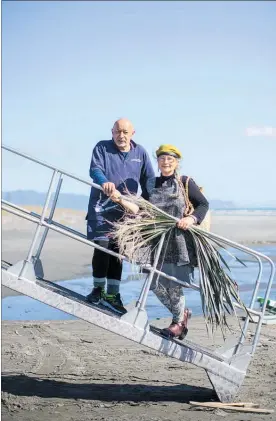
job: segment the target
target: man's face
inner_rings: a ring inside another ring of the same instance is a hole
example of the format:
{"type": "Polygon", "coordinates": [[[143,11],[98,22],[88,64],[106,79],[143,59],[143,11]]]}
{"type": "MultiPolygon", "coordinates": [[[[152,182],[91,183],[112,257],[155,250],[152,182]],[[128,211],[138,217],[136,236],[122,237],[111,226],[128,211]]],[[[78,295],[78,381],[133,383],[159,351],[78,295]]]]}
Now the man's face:
{"type": "Polygon", "coordinates": [[[134,132],[133,128],[130,122],[126,121],[118,121],[120,122],[116,122],[112,130],[113,139],[119,150],[124,151],[129,151],[130,147],[130,143],[132,136],[134,132]]]}

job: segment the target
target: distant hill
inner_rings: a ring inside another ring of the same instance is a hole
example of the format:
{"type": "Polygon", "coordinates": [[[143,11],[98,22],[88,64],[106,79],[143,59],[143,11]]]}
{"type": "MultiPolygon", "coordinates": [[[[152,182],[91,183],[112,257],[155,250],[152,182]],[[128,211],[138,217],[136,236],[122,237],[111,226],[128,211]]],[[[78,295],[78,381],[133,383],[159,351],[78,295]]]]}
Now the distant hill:
{"type": "MultiPolygon", "coordinates": [[[[15,190],[17,191],[2,192],[2,199],[3,199],[18,205],[32,205],[41,206],[45,203],[46,193],[29,190],[15,190]]],[[[63,208],[79,210],[87,210],[88,203],[89,197],[85,195],[82,195],[70,193],[60,193],[59,199],[57,205],[58,208],[63,208]]],[[[257,205],[255,204],[239,204],[232,201],[224,201],[216,199],[209,199],[210,209],[214,210],[227,209],[238,209],[242,208],[246,209],[255,208],[265,208],[274,207],[271,203],[267,204],[266,203],[257,205]]]]}
{"type": "MultiPolygon", "coordinates": [[[[2,192],[2,199],[13,203],[19,205],[28,205],[43,206],[46,198],[46,193],[29,190],[15,190],[17,191],[2,192]]],[[[60,193],[57,205],[57,208],[62,208],[80,210],[87,210],[88,203],[89,197],[85,195],[81,195],[70,193],[60,193]]],[[[52,196],[51,202],[52,204],[53,194],[52,196]]]]}
{"type": "Polygon", "coordinates": [[[236,208],[236,206],[234,202],[230,201],[215,200],[209,199],[209,201],[210,209],[214,210],[221,209],[232,209],[236,208]]]}

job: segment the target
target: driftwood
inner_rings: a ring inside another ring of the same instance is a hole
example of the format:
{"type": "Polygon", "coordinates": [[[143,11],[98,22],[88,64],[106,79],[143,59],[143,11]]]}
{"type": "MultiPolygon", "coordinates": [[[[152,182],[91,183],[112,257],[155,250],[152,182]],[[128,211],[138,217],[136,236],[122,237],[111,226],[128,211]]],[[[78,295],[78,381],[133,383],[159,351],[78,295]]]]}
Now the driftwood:
{"type": "MultiPolygon", "coordinates": [[[[209,403],[215,406],[220,408],[224,406],[228,406],[243,407],[255,408],[259,408],[260,405],[255,403],[250,402],[246,402],[228,403],[215,402],[211,402],[209,403]]],[[[189,403],[192,404],[192,402],[189,403]]],[[[194,403],[196,403],[195,401],[194,403]]]]}
{"type": "Polygon", "coordinates": [[[209,402],[198,402],[190,401],[189,404],[193,406],[198,406],[210,408],[219,408],[225,410],[238,411],[243,412],[247,412],[260,413],[269,414],[274,413],[274,410],[269,409],[265,409],[259,408],[259,404],[240,402],[242,403],[231,403],[209,402]]]}

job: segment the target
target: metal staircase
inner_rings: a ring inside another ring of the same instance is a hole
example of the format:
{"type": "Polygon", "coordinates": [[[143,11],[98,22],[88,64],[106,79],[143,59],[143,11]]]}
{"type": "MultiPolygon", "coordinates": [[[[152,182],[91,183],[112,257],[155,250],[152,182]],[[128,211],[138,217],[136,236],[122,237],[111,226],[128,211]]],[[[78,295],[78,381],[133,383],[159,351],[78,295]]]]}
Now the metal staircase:
{"type": "Polygon", "coordinates": [[[255,258],[259,268],[258,276],[253,289],[251,301],[248,311],[258,319],[254,336],[251,342],[247,341],[248,334],[249,316],[246,317],[240,336],[226,341],[223,347],[218,348],[214,351],[203,347],[188,340],[174,340],[163,337],[160,329],[150,325],[145,308],[150,286],[154,273],[158,273],[188,288],[199,290],[197,284],[187,284],[156,269],[164,238],[160,242],[153,266],[147,266],[149,274],[145,281],[135,308],[122,316],[114,313],[101,306],[92,305],[86,301],[85,297],[66,288],[44,279],[43,266],[40,257],[49,229],[55,231],[72,239],[83,243],[90,247],[96,248],[125,260],[127,259],[86,239],[83,234],[53,220],[56,205],[64,176],[74,179],[82,183],[101,189],[100,186],[36,159],[9,147],[2,146],[3,149],[48,168],[52,171],[52,176],[41,216],[2,199],[2,209],[32,222],[37,225],[26,259],[11,265],[6,262],[2,262],[2,285],[12,289],[102,328],[146,346],[178,360],[193,364],[205,370],[221,402],[230,402],[237,394],[246,374],[247,368],[257,346],[263,318],[275,271],[274,263],[267,256],[219,236],[212,234],[213,238],[222,241],[227,245],[239,249],[255,258]],[[262,274],[262,259],[270,264],[270,273],[267,283],[262,312],[253,309],[257,296],[262,274]],[[49,209],[49,205],[53,191],[55,196],[49,209]],[[50,210],[48,218],[45,213],[50,210]]]}

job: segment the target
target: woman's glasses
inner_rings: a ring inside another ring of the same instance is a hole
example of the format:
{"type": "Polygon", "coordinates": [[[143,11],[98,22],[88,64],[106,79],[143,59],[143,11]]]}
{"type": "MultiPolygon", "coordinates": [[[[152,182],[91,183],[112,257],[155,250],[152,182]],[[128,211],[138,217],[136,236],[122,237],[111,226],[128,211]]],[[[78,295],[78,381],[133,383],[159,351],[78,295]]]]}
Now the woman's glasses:
{"type": "Polygon", "coordinates": [[[158,161],[163,162],[165,162],[172,163],[176,161],[176,158],[175,158],[171,156],[159,156],[158,159],[158,161]]]}

